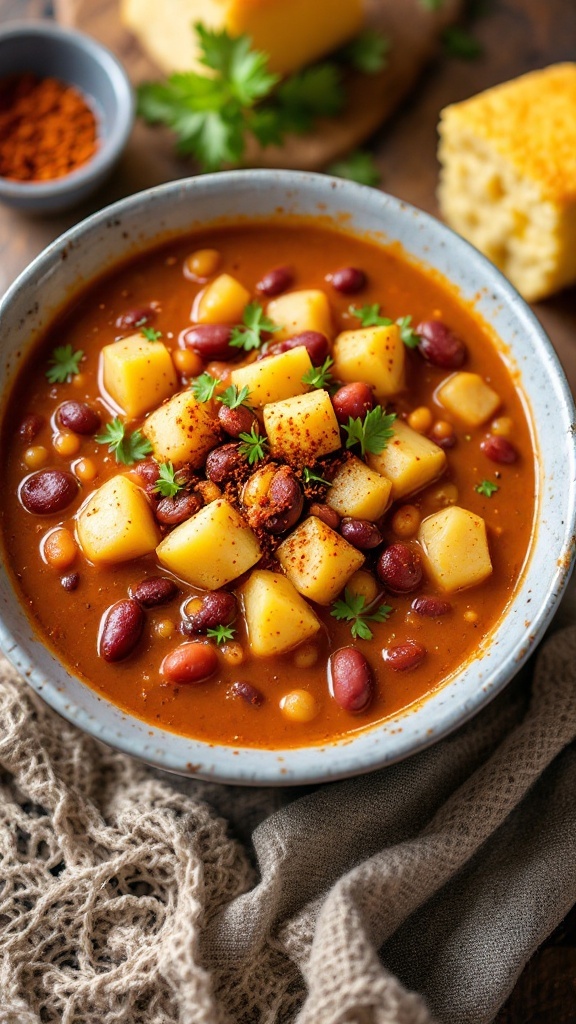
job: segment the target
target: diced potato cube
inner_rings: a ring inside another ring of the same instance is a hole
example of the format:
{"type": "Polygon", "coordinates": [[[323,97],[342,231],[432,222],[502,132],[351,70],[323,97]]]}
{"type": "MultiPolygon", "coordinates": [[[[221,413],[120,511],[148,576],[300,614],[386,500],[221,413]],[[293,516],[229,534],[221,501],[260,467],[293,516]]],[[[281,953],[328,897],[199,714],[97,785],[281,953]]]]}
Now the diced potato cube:
{"type": "Polygon", "coordinates": [[[346,383],[350,382],[361,381],[373,387],[378,400],[395,395],[404,388],[405,350],[398,327],[394,324],[389,326],[378,326],[343,332],[335,339],[333,353],[334,362],[333,373],[336,378],[346,383]]]}
{"type": "Polygon", "coordinates": [[[282,341],[305,331],[315,331],[323,334],[330,339],[333,335],[333,331],[330,308],[327,296],[323,291],[314,289],[290,292],[270,301],[267,307],[267,314],[280,329],[274,335],[274,341],[282,341]]]}
{"type": "Polygon", "coordinates": [[[310,465],[321,456],[338,449],[341,445],[339,427],[329,395],[326,391],[320,389],[312,392],[266,405],[263,411],[264,423],[270,444],[271,452],[274,457],[281,458],[296,466],[310,465]]]}
{"type": "Polygon", "coordinates": [[[384,513],[391,501],[392,484],[388,479],[371,469],[360,459],[353,457],[336,472],[325,502],[341,515],[375,521],[384,513]]]}
{"type": "Polygon", "coordinates": [[[490,419],[501,403],[500,397],[483,379],[479,374],[467,372],[458,372],[451,376],[437,391],[437,396],[440,402],[454,415],[458,417],[470,426],[478,426],[490,419]]]}
{"type": "Polygon", "coordinates": [[[254,655],[264,657],[286,652],[313,636],[321,628],[321,623],[312,609],[298,593],[289,579],[282,575],[265,570],[254,570],[242,590],[242,595],[250,648],[254,655]]]}
{"type": "Polygon", "coordinates": [[[231,375],[231,382],[240,389],[246,385],[249,390],[249,404],[255,407],[261,407],[268,403],[280,401],[293,396],[303,394],[308,391],[309,385],[302,382],[302,377],[313,368],[307,349],[302,345],[286,352],[265,358],[234,370],[231,375]]]}
{"type": "Polygon", "coordinates": [[[128,418],[135,418],[155,408],[178,389],[178,380],[170,353],[162,342],[150,342],[140,334],[135,334],[103,347],[102,354],[103,383],[106,390],[128,418]]]}
{"type": "Polygon", "coordinates": [[[77,535],[80,546],[85,556],[92,562],[119,563],[140,557],[154,550],[161,536],[144,491],[124,475],[118,475],[109,479],[94,492],[80,510],[77,519],[77,535]]]}
{"type": "Polygon", "coordinates": [[[396,500],[421,489],[440,476],[446,466],[446,456],[444,451],[432,441],[415,431],[402,421],[396,418],[393,425],[394,435],[389,441],[386,448],[379,454],[367,454],[367,460],[370,467],[392,482],[392,499],[396,500]]]}
{"type": "Polygon", "coordinates": [[[251,296],[249,292],[242,284],[229,274],[221,274],[203,289],[196,301],[192,313],[192,319],[199,323],[236,323],[241,321],[245,307],[250,301],[251,296]]]}
{"type": "Polygon", "coordinates": [[[310,516],[301,523],[283,542],[276,551],[276,556],[293,585],[303,596],[322,605],[329,605],[345,586],[352,575],[364,562],[364,556],[338,534],[316,517],[310,516]]]}
{"type": "Polygon", "coordinates": [[[434,583],[443,590],[450,593],[479,584],[491,574],[492,568],[485,527],[483,518],[459,506],[453,505],[423,519],[419,529],[418,538],[423,550],[427,571],[434,583]]]}
{"type": "Polygon", "coordinates": [[[217,426],[217,419],[211,403],[200,403],[191,391],[187,390],[175,396],[150,415],[142,427],[142,431],[152,445],[154,457],[160,462],[171,461],[177,469],[189,461],[195,469],[202,465],[209,450],[217,444],[219,437],[217,426]]]}
{"type": "Polygon", "coordinates": [[[222,497],[205,506],[193,516],[178,526],[164,538],[157,548],[157,556],[161,564],[191,585],[210,590],[216,590],[240,576],[261,558],[261,550],[255,535],[232,505],[222,497]]]}

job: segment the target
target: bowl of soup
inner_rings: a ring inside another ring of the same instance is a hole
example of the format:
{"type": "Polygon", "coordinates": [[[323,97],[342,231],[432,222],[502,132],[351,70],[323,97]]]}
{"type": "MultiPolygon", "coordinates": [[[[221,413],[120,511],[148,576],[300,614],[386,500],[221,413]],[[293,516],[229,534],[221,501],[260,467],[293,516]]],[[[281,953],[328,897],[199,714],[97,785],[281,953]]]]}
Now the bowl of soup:
{"type": "Polygon", "coordinates": [[[499,692],[527,658],[553,615],[572,567],[576,480],[572,398],[551,345],[527,305],[485,258],[433,218],[383,193],[320,175],[278,171],[241,171],[174,182],[128,198],[80,223],[40,255],[4,297],[1,313],[5,382],[2,400],[2,650],[55,710],[102,740],[159,767],[184,774],[250,784],[308,783],[338,778],[392,763],[445,736],[499,692]]]}

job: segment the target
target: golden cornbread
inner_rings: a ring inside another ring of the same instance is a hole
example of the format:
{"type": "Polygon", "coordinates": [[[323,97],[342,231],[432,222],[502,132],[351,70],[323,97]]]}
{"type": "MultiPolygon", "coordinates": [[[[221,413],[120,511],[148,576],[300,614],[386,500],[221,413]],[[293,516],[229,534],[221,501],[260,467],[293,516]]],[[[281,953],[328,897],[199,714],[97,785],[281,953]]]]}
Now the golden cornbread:
{"type": "Polygon", "coordinates": [[[527,300],[534,301],[576,281],[576,64],[563,63],[530,73],[444,109],[441,114],[439,157],[441,164],[439,196],[441,211],[448,224],[486,254],[509,278],[527,300]]]}

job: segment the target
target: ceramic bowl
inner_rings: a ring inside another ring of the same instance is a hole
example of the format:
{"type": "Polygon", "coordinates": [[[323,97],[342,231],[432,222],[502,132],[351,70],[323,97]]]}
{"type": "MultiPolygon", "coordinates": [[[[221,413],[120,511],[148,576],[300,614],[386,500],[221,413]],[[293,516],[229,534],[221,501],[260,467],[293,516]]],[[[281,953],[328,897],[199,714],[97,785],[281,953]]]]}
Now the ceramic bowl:
{"type": "Polygon", "coordinates": [[[76,86],[90,101],[99,122],[100,146],[93,158],[76,170],[63,177],[43,182],[20,182],[0,177],[0,201],[29,212],[41,214],[55,213],[76,205],[99,187],[112,171],[126,144],[134,120],[134,104],[131,86],[122,65],[108,49],[82,33],[63,28],[51,21],[11,23],[0,29],[0,67],[2,76],[30,72],[42,77],[54,77],[76,86]]]}
{"type": "Polygon", "coordinates": [[[570,574],[574,543],[576,482],[576,450],[573,401],[553,349],[534,315],[502,275],[476,250],[433,218],[379,191],[321,175],[263,170],[223,173],[170,183],[126,199],[78,224],[43,252],[18,279],[0,304],[1,354],[6,376],[5,393],[34,341],[64,304],[89,281],[118,262],[157,242],[224,220],[318,215],[376,242],[400,240],[408,259],[441,272],[494,328],[523,390],[534,430],[537,459],[537,526],[523,575],[502,618],[474,657],[417,708],[342,741],[315,747],[273,751],[215,746],[175,735],[130,716],[93,691],[68,672],[34,632],[4,569],[0,575],[1,648],[39,694],[60,714],[103,741],[166,770],[226,782],[274,785],[320,782],[364,772],[411,755],[465,722],[503,688],[531,653],[553,615],[570,574]]]}

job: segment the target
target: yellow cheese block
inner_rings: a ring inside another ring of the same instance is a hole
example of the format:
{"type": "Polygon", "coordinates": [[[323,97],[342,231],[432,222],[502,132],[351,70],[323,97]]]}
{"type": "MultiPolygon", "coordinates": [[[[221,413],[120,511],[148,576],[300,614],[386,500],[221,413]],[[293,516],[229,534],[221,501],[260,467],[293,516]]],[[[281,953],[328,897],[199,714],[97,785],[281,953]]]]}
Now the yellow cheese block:
{"type": "Polygon", "coordinates": [[[154,550],[161,535],[143,490],[125,476],[117,475],[108,480],[92,494],[89,500],[80,510],[77,520],[77,533],[79,544],[86,557],[92,562],[119,563],[140,557],[154,550]]]}
{"type": "Polygon", "coordinates": [[[396,500],[421,489],[440,476],[446,466],[446,456],[444,451],[432,441],[415,431],[398,418],[393,424],[394,436],[389,440],[386,448],[379,454],[367,454],[367,460],[370,467],[392,482],[392,499],[396,500]]]}
{"type": "Polygon", "coordinates": [[[161,341],[151,342],[138,333],[103,347],[102,356],[103,384],[109,394],[129,419],[138,417],[156,407],[177,390],[178,382],[173,362],[170,354],[161,341]]]}
{"type": "Polygon", "coordinates": [[[364,556],[338,534],[316,517],[310,515],[286,538],[276,551],[276,556],[294,587],[305,597],[322,605],[329,605],[345,586],[349,579],[364,562],[364,556]]]}
{"type": "Polygon", "coordinates": [[[307,392],[310,388],[301,378],[313,368],[307,349],[302,345],[283,353],[267,357],[232,371],[230,381],[240,389],[245,386],[249,389],[248,403],[252,406],[259,407],[307,392]]]}
{"type": "Polygon", "coordinates": [[[161,564],[191,585],[211,590],[216,590],[240,576],[254,565],[261,557],[261,551],[256,536],[231,504],[225,498],[219,498],[206,506],[167,535],[157,548],[157,556],[161,564]]]}
{"type": "Polygon", "coordinates": [[[439,511],[423,520],[418,533],[418,539],[423,550],[427,572],[435,584],[445,591],[450,593],[479,584],[491,574],[492,568],[484,519],[470,511],[455,505],[439,511]]]}
{"type": "Polygon", "coordinates": [[[314,635],[321,627],[321,623],[307,602],[300,596],[291,582],[285,576],[265,570],[254,570],[241,592],[245,615],[250,649],[257,656],[270,656],[288,651],[314,635]]]}
{"type": "Polygon", "coordinates": [[[253,41],[254,48],[267,52],[271,70],[281,74],[287,74],[315,61],[340,46],[359,32],[363,23],[362,0],[276,0],[160,0],[121,0],[121,16],[124,23],[137,37],[144,49],[158,66],[167,72],[175,70],[207,70],[197,63],[198,54],[192,24],[199,21],[208,28],[220,31],[225,30],[234,36],[247,33],[253,41]]]}
{"type": "Polygon", "coordinates": [[[263,411],[264,423],[270,444],[271,454],[275,457],[284,459],[294,466],[310,466],[320,457],[338,449],[341,445],[341,441],[339,427],[329,395],[325,390],[320,389],[312,392],[265,405],[263,411]]]}

